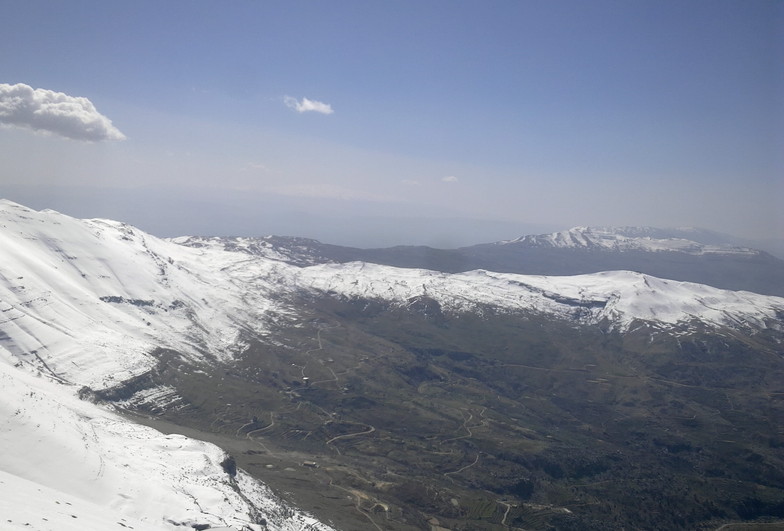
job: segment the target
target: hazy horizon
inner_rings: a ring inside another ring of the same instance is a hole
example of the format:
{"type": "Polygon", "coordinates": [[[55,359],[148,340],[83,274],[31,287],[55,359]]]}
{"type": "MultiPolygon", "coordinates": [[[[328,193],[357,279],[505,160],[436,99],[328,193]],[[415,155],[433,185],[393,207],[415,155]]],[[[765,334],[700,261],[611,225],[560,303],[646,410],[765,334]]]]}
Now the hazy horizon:
{"type": "MultiPolygon", "coordinates": [[[[34,188],[10,187],[11,197],[3,197],[37,210],[51,209],[76,218],[106,218],[127,223],[157,237],[170,238],[181,236],[258,237],[271,236],[298,237],[318,240],[323,243],[362,248],[375,248],[399,246],[425,246],[442,249],[451,249],[514,239],[522,236],[546,234],[586,225],[565,226],[455,217],[418,217],[414,211],[393,215],[365,210],[361,215],[353,210],[350,216],[341,216],[337,207],[333,212],[316,215],[307,215],[305,203],[283,205],[272,202],[258,203],[256,199],[246,201],[237,195],[232,203],[217,208],[205,198],[194,195],[175,198],[151,190],[149,196],[141,190],[125,191],[114,190],[82,191],[54,189],[45,194],[34,188]],[[203,218],[182,215],[205,207],[208,203],[212,205],[210,215],[203,218]],[[148,205],[144,212],[135,211],[133,205],[141,203],[148,205]]],[[[751,238],[714,230],[708,227],[656,226],[661,229],[695,228],[711,231],[726,237],[726,243],[749,246],[766,251],[784,259],[784,238],[751,238]]]]}
{"type": "Polygon", "coordinates": [[[448,248],[582,226],[700,227],[743,238],[781,239],[784,234],[784,100],[784,4],[775,1],[549,2],[452,3],[439,1],[394,3],[212,2],[206,0],[124,4],[89,1],[72,4],[42,0],[6,6],[8,48],[0,57],[0,196],[37,208],[51,208],[76,217],[106,217],[127,222],[156,235],[293,235],[358,247],[417,244],[448,248]]]}

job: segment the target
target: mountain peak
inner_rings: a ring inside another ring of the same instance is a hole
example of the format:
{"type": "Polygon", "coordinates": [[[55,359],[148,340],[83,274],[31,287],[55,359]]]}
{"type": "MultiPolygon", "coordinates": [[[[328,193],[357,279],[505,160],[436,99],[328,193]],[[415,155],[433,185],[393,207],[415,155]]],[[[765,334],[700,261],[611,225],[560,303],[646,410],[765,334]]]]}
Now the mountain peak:
{"type": "Polygon", "coordinates": [[[526,235],[513,240],[499,242],[499,244],[535,248],[554,248],[610,251],[679,252],[696,255],[709,254],[759,254],[759,251],[734,245],[726,241],[721,241],[720,235],[706,230],[694,228],[664,229],[646,226],[599,227],[579,226],[562,231],[538,235],[526,235]]]}

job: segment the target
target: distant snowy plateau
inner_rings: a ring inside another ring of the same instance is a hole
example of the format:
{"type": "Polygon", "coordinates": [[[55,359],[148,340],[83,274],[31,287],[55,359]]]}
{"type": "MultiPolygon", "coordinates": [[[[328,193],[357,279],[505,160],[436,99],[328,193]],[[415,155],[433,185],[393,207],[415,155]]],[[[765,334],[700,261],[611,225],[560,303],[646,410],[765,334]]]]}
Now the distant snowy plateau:
{"type": "MultiPolygon", "coordinates": [[[[784,298],[663,279],[624,270],[563,277],[521,275],[480,270],[451,274],[420,269],[405,269],[359,262],[295,266],[280,257],[225,250],[217,245],[188,246],[185,239],[161,240],[125,224],[104,220],[79,220],[51,211],[35,211],[8,201],[0,201],[0,411],[0,528],[49,530],[190,529],[196,526],[236,529],[326,530],[331,528],[276,498],[268,488],[226,464],[227,455],[216,446],[177,435],[166,435],[130,422],[112,411],[78,396],[110,389],[151,370],[159,361],[152,353],[161,348],[179,352],[185,363],[229,362],[253,340],[274,342],[275,322],[297,323],[294,294],[372,300],[405,307],[425,298],[435,300],[444,312],[535,314],[621,332],[645,323],[657,329],[684,330],[694,326],[738,329],[752,334],[761,329],[783,330],[784,298]]],[[[155,389],[130,400],[166,400],[166,389],[155,389]]]]}

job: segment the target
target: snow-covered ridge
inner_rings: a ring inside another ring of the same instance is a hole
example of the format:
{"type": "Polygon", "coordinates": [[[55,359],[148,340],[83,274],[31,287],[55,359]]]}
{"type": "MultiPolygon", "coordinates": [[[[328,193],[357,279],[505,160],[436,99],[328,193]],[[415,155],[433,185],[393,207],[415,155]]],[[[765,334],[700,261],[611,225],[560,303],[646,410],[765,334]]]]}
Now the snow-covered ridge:
{"type": "Polygon", "coordinates": [[[451,312],[470,312],[486,305],[513,312],[535,311],[589,324],[607,320],[620,331],[636,318],[670,324],[698,319],[717,326],[741,323],[758,326],[777,321],[784,310],[784,299],[667,280],[627,271],[560,277],[502,274],[484,271],[450,274],[418,269],[406,269],[355,262],[298,267],[264,256],[208,246],[197,248],[155,238],[129,226],[108,220],[78,220],[50,211],[37,212],[10,202],[0,202],[0,343],[23,362],[70,382],[101,390],[148,371],[157,361],[151,354],[157,347],[175,350],[194,360],[229,359],[244,348],[243,336],[264,337],[271,320],[295,316],[296,310],[285,302],[290,294],[302,289],[348,297],[376,298],[403,304],[413,297],[430,296],[451,312]]]}
{"type": "Polygon", "coordinates": [[[240,332],[262,335],[269,318],[286,310],[272,303],[261,283],[250,293],[220,270],[237,261],[237,254],[214,251],[209,253],[163,241],[124,224],[106,220],[77,220],[52,211],[37,212],[7,201],[0,204],[0,328],[5,335],[0,343],[24,362],[45,365],[46,371],[66,381],[101,389],[143,373],[156,362],[149,354],[157,347],[170,348],[194,359],[230,359],[239,347],[240,332]]]}
{"type": "Polygon", "coordinates": [[[696,240],[702,235],[698,229],[682,229],[666,230],[649,227],[575,227],[570,229],[549,234],[523,236],[517,239],[499,242],[502,245],[519,245],[527,247],[589,249],[616,251],[640,251],[651,252],[674,251],[695,255],[710,254],[734,254],[757,255],[760,251],[728,244],[703,243],[696,240]]]}
{"type": "MultiPolygon", "coordinates": [[[[8,201],[0,201],[0,376],[3,392],[0,438],[4,451],[0,457],[0,514],[20,516],[17,492],[54,496],[70,503],[77,517],[97,522],[92,528],[111,529],[137,523],[144,529],[173,529],[186,522],[241,526],[257,508],[270,516],[269,529],[300,529],[304,521],[327,530],[300,513],[280,510],[263,486],[240,474],[233,484],[219,467],[223,454],[215,447],[185,438],[171,437],[132,424],[75,396],[82,385],[96,390],[109,388],[151,370],[158,361],[152,354],[158,348],[173,349],[194,362],[231,361],[248,334],[264,340],[271,320],[297,317],[289,296],[302,291],[324,296],[381,300],[403,308],[422,297],[436,300],[445,312],[480,312],[489,308],[511,314],[538,313],[583,324],[606,323],[622,331],[638,318],[665,326],[699,320],[709,326],[781,327],[784,314],[784,298],[729,291],[623,271],[563,277],[531,276],[478,271],[456,274],[382,266],[358,262],[297,267],[267,256],[212,246],[192,247],[156,238],[127,225],[109,220],[79,220],[51,211],[38,212],[8,201]],[[245,494],[244,502],[232,494],[238,487],[245,494]],[[199,508],[209,506],[210,517],[199,508]]],[[[157,389],[168,400],[177,400],[173,389],[157,389]]],[[[68,518],[57,521],[62,529],[77,529],[68,518]]]]}
{"type": "Polygon", "coordinates": [[[320,241],[304,238],[271,236],[257,237],[217,237],[183,236],[168,240],[181,245],[202,249],[219,250],[239,252],[300,266],[314,265],[334,261],[321,255],[318,251],[318,247],[322,245],[320,241]]]}
{"type": "Polygon", "coordinates": [[[667,325],[685,324],[695,320],[714,326],[753,327],[784,326],[784,298],[765,296],[749,292],[722,290],[699,284],[661,279],[636,272],[618,271],[561,277],[506,274],[480,270],[456,274],[448,274],[423,270],[401,269],[356,262],[342,265],[329,264],[300,269],[295,276],[295,284],[301,287],[358,298],[377,299],[403,304],[418,297],[428,297],[437,301],[445,310],[455,312],[476,312],[488,307],[519,313],[534,312],[586,324],[608,322],[617,330],[624,331],[637,319],[667,325]]]}

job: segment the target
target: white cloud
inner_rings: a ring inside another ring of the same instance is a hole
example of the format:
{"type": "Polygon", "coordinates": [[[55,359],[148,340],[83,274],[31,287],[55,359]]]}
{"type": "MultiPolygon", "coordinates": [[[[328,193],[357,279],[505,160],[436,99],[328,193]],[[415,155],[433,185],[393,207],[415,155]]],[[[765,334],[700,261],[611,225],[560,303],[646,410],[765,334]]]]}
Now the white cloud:
{"type": "Polygon", "coordinates": [[[284,96],[284,102],[288,107],[293,109],[300,113],[307,112],[315,112],[323,114],[331,114],[334,112],[330,105],[325,103],[313,100],[303,97],[301,101],[299,101],[295,98],[290,96],[284,96]]]}
{"type": "Polygon", "coordinates": [[[459,179],[455,176],[446,176],[441,179],[442,182],[451,183],[455,183],[459,181],[459,179]]]}
{"type": "Polygon", "coordinates": [[[251,162],[244,165],[241,169],[245,171],[270,172],[270,168],[264,164],[255,162],[251,162]]]}
{"type": "Polygon", "coordinates": [[[39,132],[49,133],[72,139],[87,141],[122,140],[126,138],[112,123],[108,118],[98,112],[92,102],[86,98],[73,96],[45,89],[34,89],[28,85],[19,83],[14,85],[0,83],[0,124],[26,128],[39,132]]]}

